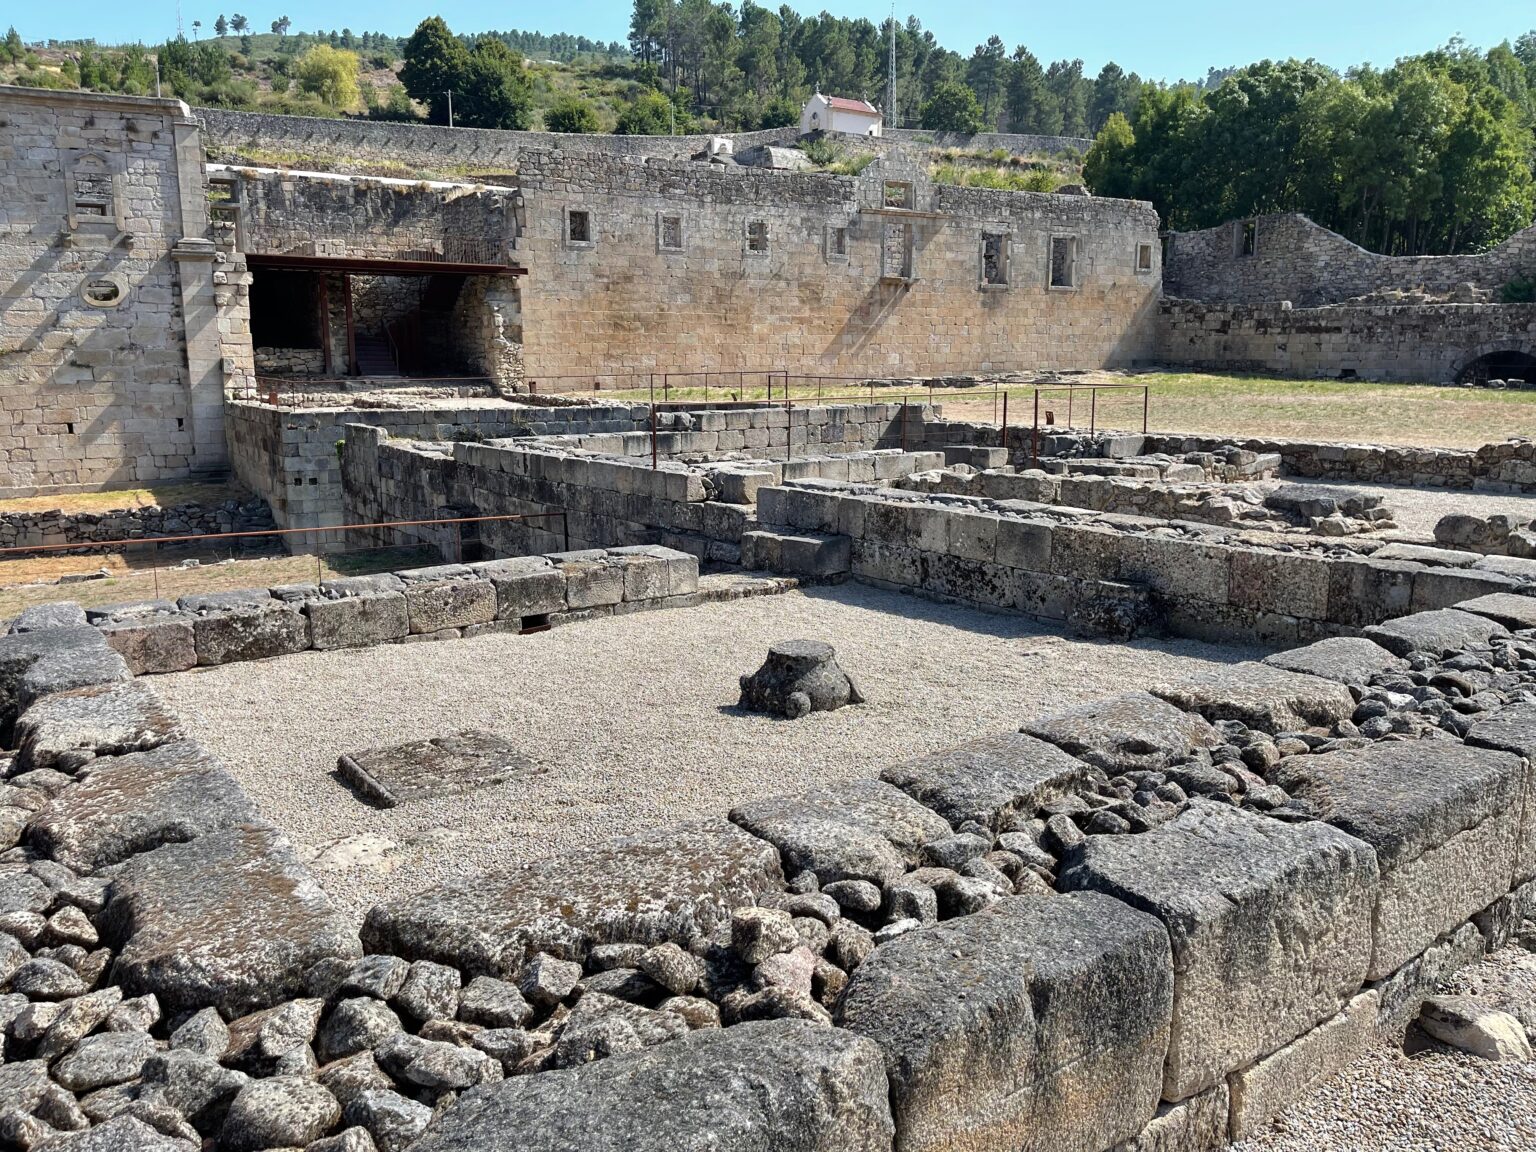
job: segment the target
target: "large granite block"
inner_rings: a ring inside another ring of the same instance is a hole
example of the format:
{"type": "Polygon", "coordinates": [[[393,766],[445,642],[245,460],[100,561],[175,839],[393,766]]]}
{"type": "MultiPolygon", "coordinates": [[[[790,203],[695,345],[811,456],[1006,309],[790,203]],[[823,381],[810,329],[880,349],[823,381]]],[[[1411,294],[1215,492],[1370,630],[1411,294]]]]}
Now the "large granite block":
{"type": "Polygon", "coordinates": [[[1511,630],[1536,629],[1536,596],[1523,595],[1500,592],[1464,600],[1456,604],[1457,609],[1485,617],[1511,630]]]}
{"type": "Polygon", "coordinates": [[[1384,977],[1511,888],[1527,770],[1520,756],[1471,747],[1449,739],[1380,742],[1361,749],[1286,758],[1270,778],[1294,796],[1316,804],[1322,819],[1374,848],[1381,875],[1373,918],[1369,980],[1384,977]]]}
{"type": "Polygon", "coordinates": [[[371,646],[400,639],[409,634],[409,618],[406,597],[399,591],[381,591],[357,594],[335,599],[316,599],[306,602],[304,609],[310,621],[313,647],[318,650],[371,646]]]}
{"type": "Polygon", "coordinates": [[[1379,879],[1374,853],[1366,844],[1324,824],[1285,824],[1249,812],[1196,800],[1186,812],[1159,828],[1139,835],[1090,837],[1077,860],[1061,873],[1060,888],[1103,892],[1162,919],[1172,940],[1175,980],[1172,1028],[1163,1086],[1164,1098],[1174,1102],[1219,1083],[1224,1076],[1283,1046],[1337,1012],[1362,983],[1371,954],[1371,921],[1379,879]]]}
{"type": "Polygon", "coordinates": [[[563,611],[566,605],[565,593],[566,583],[564,574],[544,556],[508,558],[469,565],[476,575],[491,582],[496,592],[496,619],[501,620],[520,620],[525,617],[551,614],[563,611]]]}
{"type": "Polygon", "coordinates": [[[1201,716],[1183,711],[1149,693],[1137,691],[1104,700],[1096,701],[1028,722],[1022,729],[1113,775],[1128,770],[1160,770],[1189,756],[1195,749],[1216,747],[1222,740],[1213,727],[1201,716]]]}
{"type": "Polygon", "coordinates": [[[1408,663],[1366,637],[1332,637],[1301,647],[1273,654],[1264,659],[1264,664],[1287,671],[1321,677],[1343,684],[1366,685],[1374,674],[1406,670],[1408,663]]]}
{"type": "Polygon", "coordinates": [[[840,1025],[875,1041],[884,1053],[899,1146],[905,1152],[1095,1152],[1134,1135],[1157,1111],[1171,1019],[1174,977],[1167,933],[1155,919],[1096,893],[1050,897],[1010,897],[980,912],[914,931],[880,947],[857,969],[838,1006],[840,1025]]]}
{"type": "Polygon", "coordinates": [[[893,1132],[885,1074],[877,1046],[851,1034],[798,1020],[773,1020],[695,1032],[644,1051],[620,1055],[574,1068],[508,1079],[469,1091],[439,1116],[411,1146],[412,1152],[473,1152],[515,1146],[519,1152],[801,1152],[890,1152],[893,1132]]]}
{"type": "Polygon", "coordinates": [[[182,736],[178,719],[146,683],[128,680],[52,694],[32,705],[16,722],[16,773],[45,768],[71,773],[97,756],[110,756],[150,749],[182,736]]]}
{"type": "Polygon", "coordinates": [[[1331,562],[1325,558],[1303,554],[1240,548],[1231,551],[1230,600],[1236,606],[1262,612],[1271,612],[1313,620],[1327,619],[1331,562]]]}
{"type": "Polygon", "coordinates": [[[623,942],[685,944],[693,936],[706,935],[737,908],[754,904],[759,894],[784,888],[776,849],[723,820],[704,820],[603,843],[515,868],[474,875],[462,881],[385,902],[371,909],[362,931],[369,950],[450,964],[471,974],[516,975],[527,958],[541,951],[581,961],[595,944],[623,942]]]}
{"type": "Polygon", "coordinates": [[[197,662],[194,629],[191,619],[173,611],[121,619],[103,619],[95,624],[110,646],[123,657],[133,675],[163,674],[184,671],[195,666],[197,662]]]}
{"type": "Polygon", "coordinates": [[[101,633],[94,626],[80,626],[52,628],[0,637],[0,744],[11,746],[13,724],[19,714],[42,696],[52,693],[129,679],[131,674],[124,659],[109,647],[101,633]]]}
{"type": "Polygon", "coordinates": [[[1491,637],[1509,635],[1503,626],[1485,617],[1456,609],[1440,609],[1402,617],[1365,629],[1365,635],[1397,655],[1405,657],[1414,652],[1423,652],[1439,657],[1476,644],[1485,644],[1491,637]]]}
{"type": "Polygon", "coordinates": [[[1372,557],[1332,559],[1329,566],[1328,621],[1359,629],[1411,613],[1414,578],[1424,568],[1421,564],[1372,557]]]}
{"type": "Polygon", "coordinates": [[[1524,758],[1527,765],[1514,879],[1518,884],[1536,876],[1536,703],[1523,703],[1502,708],[1475,724],[1466,736],[1467,744],[1514,753],[1524,758]]]}
{"type": "Polygon", "coordinates": [[[409,620],[409,629],[412,634],[426,634],[449,628],[461,628],[488,622],[496,618],[497,596],[493,582],[474,577],[465,566],[450,565],[399,573],[406,586],[404,592],[409,620]]]}
{"type": "Polygon", "coordinates": [[[129,997],[153,993],[167,1015],[214,1006],[229,1020],[304,994],[304,973],[315,964],[328,958],[351,959],[362,955],[358,937],[298,860],[288,842],[269,826],[249,824],[201,836],[189,843],[168,844],[129,860],[113,880],[99,925],[104,943],[117,950],[110,977],[129,997]]]}
{"type": "Polygon", "coordinates": [[[80,872],[91,872],[168,843],[183,843],[208,833],[256,821],[256,810],[231,774],[195,742],[179,741],[142,752],[105,758],[89,764],[77,782],[61,791],[36,815],[29,829],[30,842],[48,856],[80,872]]]}
{"type": "Polygon", "coordinates": [[[781,854],[788,875],[812,870],[823,884],[848,879],[867,880],[884,886],[918,863],[922,844],[954,834],[948,822],[894,786],[878,780],[862,780],[790,796],[772,797],[738,806],[730,812],[730,820],[774,846],[781,854]]]}
{"type": "Polygon", "coordinates": [[[1212,722],[1232,720],[1271,734],[1311,727],[1330,728],[1339,721],[1349,718],[1355,708],[1354,698],[1345,686],[1334,681],[1253,662],[1245,662],[1198,675],[1180,683],[1153,686],[1150,692],[1185,711],[1195,713],[1212,722]]]}
{"type": "Polygon", "coordinates": [[[1041,803],[1057,797],[1086,782],[1087,765],[1051,744],[1021,733],[1009,733],[973,741],[882,771],[880,778],[932,809],[955,827],[971,820],[995,828],[1004,816],[1019,810],[1030,812],[1041,803]]]}
{"type": "Polygon", "coordinates": [[[310,647],[309,621],[300,604],[275,601],[263,591],[261,600],[223,602],[215,597],[184,597],[180,602],[184,611],[193,617],[194,639],[198,663],[205,666],[268,658],[304,651],[310,647]]]}
{"type": "Polygon", "coordinates": [[[1232,548],[1175,537],[1129,536],[1122,543],[1121,579],[1146,585],[1154,591],[1165,596],[1187,598],[1223,605],[1229,603],[1232,548]]]}

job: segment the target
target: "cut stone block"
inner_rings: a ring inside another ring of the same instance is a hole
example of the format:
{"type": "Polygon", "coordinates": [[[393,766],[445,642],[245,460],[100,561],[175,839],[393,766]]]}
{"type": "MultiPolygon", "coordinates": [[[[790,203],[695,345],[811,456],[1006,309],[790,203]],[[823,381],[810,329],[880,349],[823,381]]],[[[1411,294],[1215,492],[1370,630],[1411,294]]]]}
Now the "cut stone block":
{"type": "Polygon", "coordinates": [[[88,622],[86,612],[78,603],[70,601],[58,601],[51,603],[34,605],[24,609],[13,619],[7,631],[9,635],[53,628],[81,626],[88,622]]]}
{"type": "Polygon", "coordinates": [[[1198,714],[1211,722],[1231,720],[1271,734],[1316,726],[1327,728],[1351,716],[1356,707],[1354,698],[1344,684],[1255,662],[1243,662],[1197,676],[1178,684],[1153,686],[1150,692],[1183,710],[1198,714]]]}
{"type": "Polygon", "coordinates": [[[1362,637],[1333,637],[1299,648],[1273,654],[1264,659],[1264,664],[1291,672],[1321,677],[1342,684],[1366,685],[1376,673],[1407,669],[1407,663],[1372,640],[1362,637]]]}
{"type": "Polygon", "coordinates": [[[519,1152],[669,1152],[702,1148],[723,1152],[890,1152],[893,1134],[886,1079],[878,1049],[865,1039],[804,1021],[783,1019],[697,1031],[655,1047],[566,1069],[512,1078],[468,1092],[452,1105],[411,1145],[412,1152],[473,1152],[503,1146],[513,1132],[519,1152]]]}
{"type": "Polygon", "coordinates": [[[198,664],[206,666],[268,658],[304,651],[310,647],[309,621],[298,605],[275,601],[263,590],[259,600],[253,595],[236,593],[182,598],[180,603],[184,612],[193,616],[194,638],[198,664]]]}
{"type": "Polygon", "coordinates": [[[1507,593],[1494,593],[1459,602],[1456,609],[1485,617],[1511,630],[1536,629],[1536,596],[1530,596],[1507,593]]]}
{"type": "Polygon", "coordinates": [[[1136,1137],[1113,1148],[1110,1152],[1214,1152],[1225,1147],[1229,1141],[1229,1092],[1226,1082],[1174,1104],[1163,1103],[1156,1115],[1136,1137]]]}
{"type": "Polygon", "coordinates": [[[1467,734],[1466,742],[1470,745],[1504,751],[1526,758],[1527,768],[1515,873],[1516,882],[1523,882],[1536,875],[1536,703],[1525,703],[1502,708],[1475,724],[1467,734]]]}
{"type": "Polygon", "coordinates": [[[1077,861],[1063,871],[1058,885],[1064,890],[1094,890],[1116,897],[1163,920],[1172,941],[1175,981],[1172,1028],[1163,1086],[1163,1098],[1173,1102],[1218,1084],[1226,1075],[1274,1051],[1337,1012],[1362,984],[1371,953],[1371,916],[1376,903],[1378,871],[1371,847],[1323,823],[1284,824],[1247,811],[1196,799],[1176,820],[1138,835],[1090,836],[1077,861]]]}
{"type": "Polygon", "coordinates": [[[1219,733],[1201,716],[1183,711],[1149,693],[1138,691],[1091,703],[1031,721],[1021,729],[1113,775],[1130,770],[1160,770],[1189,756],[1197,748],[1213,748],[1222,742],[1219,733]]]}
{"type": "Polygon", "coordinates": [[[1087,765],[1051,744],[1019,732],[976,740],[899,766],[887,767],[879,777],[929,807],[955,827],[971,820],[996,829],[1003,816],[1018,811],[1031,812],[1042,803],[1060,796],[1087,782],[1087,765]]]}
{"type": "Polygon", "coordinates": [[[788,574],[815,578],[842,575],[851,570],[851,538],[844,535],[796,534],[764,530],[752,530],[742,534],[743,564],[751,570],[765,569],[788,574]]]}
{"type": "Polygon", "coordinates": [[[490,872],[379,904],[369,912],[362,934],[370,950],[453,965],[470,975],[516,976],[526,961],[542,950],[566,960],[584,960],[591,948],[602,943],[685,944],[694,936],[705,936],[737,908],[755,904],[758,894],[783,890],[783,877],[775,848],[723,820],[704,820],[598,844],[515,868],[490,872]]]}
{"type": "Polygon", "coordinates": [[[1391,1039],[1400,1039],[1409,1025],[1417,1017],[1421,1004],[1450,976],[1481,961],[1485,953],[1485,939],[1474,924],[1466,923],[1413,958],[1374,987],[1379,996],[1377,1035],[1391,1039]]]}
{"type": "Polygon", "coordinates": [[[17,716],[42,696],[52,693],[130,679],[130,671],[124,659],[110,648],[96,627],[86,626],[54,628],[0,637],[0,744],[12,747],[12,727],[17,716]]]}
{"type": "Polygon", "coordinates": [[[501,620],[520,620],[526,617],[546,615],[563,611],[566,605],[566,580],[564,574],[545,557],[515,557],[469,565],[478,577],[490,580],[496,591],[496,619],[501,620]]]}
{"type": "Polygon", "coordinates": [[[46,768],[71,773],[94,758],[148,750],[183,736],[177,718],[146,683],[129,680],[53,694],[34,704],[18,719],[15,732],[18,745],[15,764],[16,773],[46,768]]]}
{"type": "Polygon", "coordinates": [[[1287,758],[1273,772],[1270,781],[1317,806],[1323,820],[1373,847],[1381,874],[1372,926],[1373,946],[1368,979],[1381,979],[1510,889],[1513,878],[1526,768],[1521,758],[1509,753],[1469,747],[1448,738],[1376,743],[1361,749],[1287,758]]]}
{"type": "Polygon", "coordinates": [[[411,634],[427,634],[450,628],[460,628],[488,622],[496,618],[497,600],[495,586],[488,580],[476,579],[462,566],[444,566],[444,569],[423,569],[398,574],[406,585],[404,593],[409,619],[409,629],[411,634]]]}
{"type": "Polygon", "coordinates": [[[1410,561],[1437,567],[1454,568],[1469,568],[1482,557],[1479,553],[1397,542],[1385,544],[1371,555],[1373,559],[1397,561],[1410,561]]]}
{"type": "Polygon", "coordinates": [[[1230,1075],[1230,1139],[1238,1142],[1265,1131],[1275,1119],[1306,1098],[1317,1087],[1347,1069],[1375,1039],[1379,1000],[1378,992],[1368,991],[1353,998],[1342,1012],[1252,1066],[1230,1075]]]}
{"type": "Polygon", "coordinates": [[[177,613],[116,621],[104,620],[95,624],[110,646],[121,655],[134,675],[164,674],[184,671],[195,666],[197,662],[193,621],[177,613]]]}
{"type": "Polygon", "coordinates": [[[470,730],[456,734],[374,749],[338,757],[338,773],[370,801],[386,808],[411,800],[458,794],[499,783],[532,770],[533,762],[506,741],[492,733],[470,730]]]}
{"type": "Polygon", "coordinates": [[[975,914],[907,933],[880,947],[855,971],[837,1009],[840,1026],[877,1042],[884,1054],[900,1148],[907,1152],[1004,1152],[1095,1152],[1134,1135],[1157,1111],[1172,1010],[1174,979],[1167,935],[1156,920],[1105,896],[1078,894],[1047,898],[1011,897],[975,914]]]}
{"type": "Polygon", "coordinates": [[[400,592],[383,591],[359,594],[337,599],[313,599],[304,604],[310,621],[313,648],[323,650],[370,646],[404,638],[409,632],[409,618],[406,597],[400,592]]]}
{"type": "Polygon", "coordinates": [[[1437,657],[1477,644],[1486,644],[1491,637],[1509,635],[1504,626],[1482,616],[1456,609],[1440,609],[1399,618],[1365,629],[1365,635],[1397,655],[1406,657],[1414,652],[1425,652],[1437,657]]]}
{"type": "Polygon", "coordinates": [[[609,606],[623,602],[624,595],[624,576],[622,564],[609,562],[605,553],[597,552],[598,559],[564,561],[559,566],[566,581],[566,603],[571,610],[609,606]]]}
{"type": "Polygon", "coordinates": [[[825,884],[843,880],[867,880],[885,887],[918,863],[923,844],[953,835],[953,829],[944,819],[894,786],[879,780],[862,780],[796,795],[767,798],[741,805],[730,811],[730,820],[777,848],[790,875],[810,870],[825,884]]]}
{"type": "Polygon", "coordinates": [[[61,791],[35,817],[28,832],[32,844],[51,858],[79,872],[91,872],[169,843],[182,843],[216,831],[256,821],[256,810],[231,774],[194,741],[165,744],[150,751],[107,758],[91,763],[77,783],[61,791]]]}
{"type": "Polygon", "coordinates": [[[185,844],[169,844],[129,860],[113,879],[100,923],[103,942],[117,951],[110,978],[128,997],[153,993],[167,1016],[212,1005],[228,1020],[304,995],[305,970],[325,959],[354,960],[362,954],[357,935],[300,863],[288,842],[269,826],[250,824],[202,836],[185,844]]]}

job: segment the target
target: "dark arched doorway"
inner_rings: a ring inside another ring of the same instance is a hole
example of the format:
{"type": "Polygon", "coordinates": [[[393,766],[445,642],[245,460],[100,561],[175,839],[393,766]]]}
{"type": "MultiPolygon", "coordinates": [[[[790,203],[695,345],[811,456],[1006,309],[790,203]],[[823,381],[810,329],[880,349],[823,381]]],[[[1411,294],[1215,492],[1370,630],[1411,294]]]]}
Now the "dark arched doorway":
{"type": "Polygon", "coordinates": [[[1457,383],[1485,385],[1489,380],[1498,380],[1536,384],[1536,356],[1513,350],[1503,350],[1485,354],[1467,364],[1458,375],[1457,383]]]}

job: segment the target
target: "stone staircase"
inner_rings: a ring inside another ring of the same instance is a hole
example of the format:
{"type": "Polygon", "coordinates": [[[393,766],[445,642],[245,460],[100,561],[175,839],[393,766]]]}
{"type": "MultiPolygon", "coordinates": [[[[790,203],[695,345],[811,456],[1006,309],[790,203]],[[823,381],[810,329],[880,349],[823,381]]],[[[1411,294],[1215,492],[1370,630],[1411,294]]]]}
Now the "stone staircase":
{"type": "Polygon", "coordinates": [[[397,376],[401,374],[388,340],[382,336],[357,333],[354,338],[356,362],[356,374],[365,377],[388,376],[397,376]]]}

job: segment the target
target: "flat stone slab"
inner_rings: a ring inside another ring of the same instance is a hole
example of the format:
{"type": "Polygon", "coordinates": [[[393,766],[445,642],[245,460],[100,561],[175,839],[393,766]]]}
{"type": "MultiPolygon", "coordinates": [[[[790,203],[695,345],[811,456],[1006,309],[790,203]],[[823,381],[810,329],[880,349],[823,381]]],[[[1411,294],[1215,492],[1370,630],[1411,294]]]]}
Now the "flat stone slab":
{"type": "Polygon", "coordinates": [[[884,769],[879,777],[935,811],[955,827],[971,820],[995,828],[1003,815],[1017,811],[1030,811],[1086,782],[1087,766],[1052,744],[1021,733],[1008,733],[966,743],[917,760],[884,769]]]}
{"type": "Polygon", "coordinates": [[[1145,834],[1092,836],[1058,881],[1062,890],[1099,891],[1162,919],[1171,939],[1175,977],[1172,1024],[1162,1092],[1165,1100],[1178,1101],[1216,1084],[1337,1013],[1362,984],[1371,954],[1371,919],[1376,903],[1378,868],[1370,846],[1324,823],[1287,824],[1228,806],[1198,800],[1174,820],[1145,834]]]}
{"type": "Polygon", "coordinates": [[[1382,876],[1371,930],[1374,943],[1368,979],[1381,979],[1509,890],[1513,880],[1527,770],[1521,757],[1507,752],[1471,747],[1449,739],[1379,742],[1362,749],[1286,758],[1271,775],[1272,782],[1318,807],[1322,819],[1373,847],[1382,876]]]}
{"type": "Polygon", "coordinates": [[[1388,621],[1365,629],[1363,634],[1395,654],[1404,657],[1419,651],[1440,656],[1477,644],[1485,644],[1494,636],[1509,635],[1503,626],[1483,616],[1453,608],[1418,613],[1388,621]]]}
{"type": "Polygon", "coordinates": [[[1362,637],[1332,637],[1298,648],[1273,654],[1264,659],[1263,664],[1287,671],[1325,678],[1343,684],[1365,685],[1377,673],[1407,669],[1407,663],[1372,640],[1362,637]]]}
{"type": "Polygon", "coordinates": [[[474,875],[462,881],[382,903],[370,910],[362,932],[370,952],[390,952],[413,960],[426,959],[457,966],[469,974],[512,975],[534,954],[543,950],[564,959],[583,960],[593,946],[605,943],[686,944],[691,937],[707,935],[736,908],[755,904],[758,894],[784,889],[779,857],[773,846],[722,820],[713,819],[648,831],[513,868],[474,875]]]}
{"type": "Polygon", "coordinates": [[[1397,542],[1381,547],[1371,554],[1371,559],[1415,562],[1439,567],[1470,568],[1483,557],[1480,553],[1397,542]]]}
{"type": "Polygon", "coordinates": [[[205,834],[257,821],[256,810],[234,777],[198,744],[183,740],[144,752],[105,758],[88,765],[78,782],[60,792],[34,818],[28,832],[31,843],[48,856],[80,872],[91,872],[169,843],[185,843],[205,834]]]}
{"type": "Polygon", "coordinates": [[[88,621],[86,612],[78,603],[70,601],[58,601],[53,603],[34,605],[24,609],[12,620],[7,630],[8,634],[22,633],[53,628],[85,625],[88,621]]]}
{"type": "Polygon", "coordinates": [[[1330,728],[1353,713],[1356,701],[1345,686],[1335,681],[1252,662],[1243,662],[1172,685],[1154,686],[1150,692],[1183,710],[1196,713],[1210,721],[1239,721],[1251,728],[1271,733],[1314,727],[1330,728]]]}
{"type": "Polygon", "coordinates": [[[1151,694],[1138,691],[1100,701],[1096,701],[1026,723],[1021,731],[1052,743],[1068,753],[1113,775],[1130,770],[1159,770],[1185,758],[1197,748],[1210,748],[1222,743],[1221,737],[1204,718],[1181,710],[1151,694]]]}
{"type": "Polygon", "coordinates": [[[0,637],[0,739],[9,747],[12,726],[17,716],[34,702],[46,694],[129,679],[130,672],[122,657],[110,648],[99,630],[89,625],[52,628],[0,637]]]}
{"type": "Polygon", "coordinates": [[[574,1068],[512,1078],[466,1092],[411,1145],[412,1152],[474,1152],[506,1146],[511,1133],[520,1152],[678,1152],[685,1149],[738,1152],[890,1152],[893,1130],[881,1054],[872,1042],[842,1031],[787,1018],[698,1031],[644,1051],[620,1055],[574,1068]]]}
{"type": "Polygon", "coordinates": [[[1510,593],[1493,593],[1457,603],[1456,609],[1485,617],[1511,630],[1536,629],[1536,597],[1510,593]]]}
{"type": "Polygon", "coordinates": [[[1134,1136],[1158,1109],[1173,1006],[1174,975],[1167,934],[1156,919],[1102,895],[1081,893],[1047,897],[1009,897],[982,911],[908,933],[880,947],[855,972],[838,1008],[840,1025],[879,1044],[891,1084],[891,1099],[902,1150],[960,1152],[1022,1148],[1068,1152],[1098,1152],[1134,1136]]]}
{"type": "Polygon", "coordinates": [[[1469,732],[1466,739],[1468,744],[1511,752],[1536,760],[1536,703],[1526,703],[1505,707],[1478,721],[1469,732]]]}
{"type": "Polygon", "coordinates": [[[896,787],[879,780],[862,780],[796,795],[773,797],[740,805],[729,812],[731,821],[773,845],[782,855],[788,875],[812,870],[823,884],[847,879],[866,880],[883,886],[893,882],[918,862],[922,845],[954,834],[949,822],[896,787]]]}
{"type": "Polygon", "coordinates": [[[205,835],[186,844],[169,844],[131,859],[113,880],[99,925],[105,942],[118,950],[109,978],[123,987],[126,997],[154,993],[166,1015],[213,1006],[228,1020],[304,995],[305,970],[327,958],[354,959],[362,954],[358,938],[297,858],[288,842],[269,826],[250,824],[205,835]]]}
{"type": "Polygon", "coordinates": [[[131,680],[54,693],[31,706],[16,722],[17,750],[15,772],[52,769],[70,773],[96,757],[148,750],[183,736],[178,719],[148,684],[131,680]]]}
{"type": "Polygon", "coordinates": [[[392,807],[411,800],[458,794],[497,784],[533,769],[533,762],[501,737],[484,731],[468,730],[454,734],[339,756],[338,773],[367,799],[383,807],[392,807]]]}

